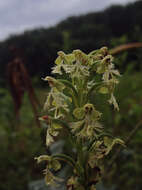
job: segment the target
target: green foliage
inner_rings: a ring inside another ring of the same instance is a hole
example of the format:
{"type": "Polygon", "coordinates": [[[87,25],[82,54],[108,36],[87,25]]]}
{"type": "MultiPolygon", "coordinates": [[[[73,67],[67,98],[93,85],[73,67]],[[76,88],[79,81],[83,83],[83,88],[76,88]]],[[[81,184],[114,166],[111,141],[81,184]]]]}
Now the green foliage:
{"type": "MultiPolygon", "coordinates": [[[[33,119],[32,107],[30,105],[28,100],[27,95],[25,95],[23,104],[21,112],[21,117],[19,121],[16,121],[14,113],[13,102],[12,104],[12,99],[7,89],[0,88],[0,103],[1,107],[0,112],[0,141],[1,139],[0,148],[0,159],[1,163],[0,172],[0,189],[3,190],[13,190],[13,189],[17,190],[22,189],[20,190],[28,189],[28,183],[39,178],[40,177],[38,169],[33,162],[33,155],[37,156],[36,155],[40,150],[44,154],[45,151],[43,146],[43,142],[39,138],[42,134],[42,130],[37,127],[33,119]]],[[[44,94],[42,90],[38,90],[37,92],[40,96],[41,92],[44,98],[44,94]]]]}
{"type": "MultiPolygon", "coordinates": [[[[141,86],[142,82],[141,73],[133,73],[133,75],[130,75],[126,74],[121,78],[120,83],[116,91],[118,101],[120,102],[120,112],[113,115],[113,121],[108,122],[108,125],[112,125],[114,126],[113,131],[113,133],[119,135],[123,136],[124,139],[126,139],[137,123],[141,120],[142,110],[141,102],[142,100],[142,95],[141,97],[142,91],[141,86]],[[119,94],[117,93],[120,92],[119,94]]],[[[141,136],[142,132],[141,127],[141,125],[135,136],[130,142],[127,148],[127,151],[122,151],[117,160],[112,171],[108,176],[107,181],[104,181],[111,186],[113,182],[113,184],[117,184],[117,188],[120,189],[124,189],[128,188],[131,189],[136,188],[141,189],[142,185],[141,180],[141,175],[142,171],[141,166],[142,162],[141,153],[142,155],[141,147],[142,141],[141,136]],[[123,183],[123,188],[122,186],[123,183]]],[[[106,120],[107,122],[107,117],[106,120]]]]}
{"type": "MultiPolygon", "coordinates": [[[[36,165],[33,161],[33,155],[37,156],[39,154],[46,154],[45,152],[43,134],[41,139],[39,137],[41,131],[46,129],[38,129],[35,125],[31,108],[25,95],[23,106],[21,112],[21,123],[16,127],[14,119],[12,101],[7,89],[0,88],[0,103],[1,107],[0,112],[0,137],[1,141],[0,146],[1,151],[0,158],[2,162],[0,169],[0,189],[7,190],[19,189],[23,190],[27,189],[27,184],[32,180],[42,178],[41,169],[36,167],[36,165]],[[24,152],[23,150],[22,146],[24,146],[24,152]],[[41,142],[42,138],[43,142],[41,142]]],[[[114,112],[112,107],[109,107],[107,101],[107,94],[93,93],[91,96],[91,102],[96,105],[96,109],[103,113],[103,117],[101,117],[101,122],[107,131],[111,131],[116,136],[120,136],[126,139],[130,132],[141,118],[142,110],[141,101],[142,103],[142,90],[141,86],[142,82],[141,72],[131,74],[127,72],[120,77],[120,82],[115,91],[115,95],[120,107],[120,112],[114,112]]],[[[141,127],[127,147],[127,151],[122,151],[111,169],[107,174],[107,179],[102,181],[106,184],[104,185],[109,185],[108,189],[111,189],[112,184],[115,184],[117,188],[123,190],[128,189],[132,190],[136,187],[141,190],[142,185],[141,181],[142,165],[141,149],[142,143],[142,131],[141,127]]],[[[36,89],[37,94],[42,104],[45,100],[48,89],[36,89]]],[[[72,147],[69,136],[66,141],[67,143],[64,148],[65,152],[69,155],[74,155],[74,154],[69,147],[72,147]]],[[[67,129],[67,127],[63,121],[62,126],[64,123],[64,128],[67,129]]],[[[111,158],[106,162],[106,166],[111,159],[111,158]]],[[[59,123],[61,122],[55,120],[59,123]]]]}
{"type": "MultiPolygon", "coordinates": [[[[112,108],[108,107],[105,102],[106,102],[106,98],[99,95],[95,95],[96,103],[97,101],[96,107],[99,108],[102,113],[103,111],[103,116],[102,121],[105,126],[107,126],[107,130],[113,132],[111,133],[115,135],[120,136],[124,139],[126,139],[134,128],[137,123],[141,120],[142,110],[141,102],[142,100],[142,87],[141,89],[142,80],[141,73],[135,73],[131,74],[127,72],[120,78],[120,82],[114,93],[117,99],[119,104],[120,110],[119,112],[114,112],[112,108]]],[[[141,189],[142,185],[141,180],[141,173],[142,171],[141,166],[142,162],[141,155],[142,154],[141,149],[142,140],[141,137],[142,132],[141,125],[136,134],[127,146],[127,150],[122,151],[119,155],[115,162],[108,172],[107,172],[103,181],[106,186],[108,185],[108,190],[115,184],[116,188],[121,189],[132,189],[136,188],[141,189]]],[[[109,161],[106,162],[106,168],[111,160],[111,156],[109,161]]],[[[94,100],[94,96],[92,97],[94,100]]],[[[115,150],[114,153],[115,155],[115,150]]]]}
{"type": "MultiPolygon", "coordinates": [[[[0,140],[1,138],[0,148],[1,152],[0,157],[1,162],[0,173],[0,189],[5,190],[19,190],[23,190],[27,189],[27,185],[30,180],[41,178],[40,172],[35,166],[33,162],[33,156],[38,154],[39,152],[45,154],[44,147],[39,137],[41,129],[37,129],[33,120],[33,116],[29,102],[25,100],[21,112],[20,124],[15,123],[14,112],[11,99],[7,89],[5,89],[4,79],[7,65],[13,58],[9,50],[10,46],[15,46],[22,52],[22,56],[26,62],[26,66],[31,75],[41,75],[37,79],[36,84],[44,86],[44,81],[39,82],[40,77],[50,73],[53,61],[56,57],[56,52],[62,49],[66,52],[70,52],[74,49],[79,48],[88,53],[93,49],[106,45],[110,47],[115,47],[122,44],[130,42],[142,42],[142,2],[138,1],[125,6],[113,6],[103,11],[89,14],[77,17],[71,17],[60,23],[55,27],[44,29],[43,28],[25,32],[23,34],[12,36],[3,42],[0,42],[0,87],[0,140]]],[[[95,85],[89,84],[90,87],[89,92],[90,101],[99,112],[103,113],[103,117],[100,118],[100,122],[105,126],[106,135],[110,132],[116,136],[120,136],[126,139],[130,132],[141,118],[142,110],[141,101],[142,103],[142,90],[141,86],[142,82],[141,64],[142,56],[141,49],[136,50],[125,52],[115,58],[115,64],[121,73],[126,73],[120,79],[120,83],[114,94],[119,104],[120,112],[114,112],[113,107],[108,107],[108,95],[106,86],[100,87],[98,82],[95,85]],[[95,92],[96,86],[98,94],[95,92]]],[[[142,153],[141,149],[142,143],[142,130],[140,129],[128,146],[126,151],[122,151],[110,171],[106,174],[107,178],[102,181],[107,185],[109,190],[114,183],[118,189],[135,189],[142,190],[141,174],[142,176],[142,153]]],[[[59,81],[66,87],[63,90],[68,98],[67,101],[70,106],[70,97],[77,108],[72,110],[73,114],[69,117],[74,117],[75,121],[79,120],[83,120],[84,114],[84,109],[79,107],[76,98],[80,98],[71,82],[66,80],[69,75],[64,73],[63,79],[58,74],[59,81]]],[[[61,130],[57,127],[61,126],[68,130],[69,126],[58,118],[54,120],[54,128],[61,130]]],[[[68,155],[74,155],[70,147],[72,146],[69,136],[65,148],[68,155]]],[[[38,96],[41,100],[47,93],[45,89],[38,90],[38,96]]],[[[74,177],[69,180],[68,186],[77,181],[74,177]]],[[[108,155],[106,166],[111,160],[111,155],[108,155]]],[[[60,73],[65,71],[58,68],[60,73]]],[[[99,81],[99,76],[94,79],[99,81]]],[[[58,136],[54,138],[59,139],[58,136]]],[[[65,135],[61,133],[59,135],[65,135]]]]}

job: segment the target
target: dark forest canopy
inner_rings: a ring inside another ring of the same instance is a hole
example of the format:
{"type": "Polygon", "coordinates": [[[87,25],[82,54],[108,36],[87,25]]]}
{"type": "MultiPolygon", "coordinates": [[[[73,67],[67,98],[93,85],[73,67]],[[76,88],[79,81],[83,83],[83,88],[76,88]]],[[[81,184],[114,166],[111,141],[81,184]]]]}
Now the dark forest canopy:
{"type": "MultiPolygon", "coordinates": [[[[32,76],[36,74],[42,76],[49,75],[51,66],[53,66],[55,58],[57,57],[57,51],[62,50],[67,53],[75,49],[80,49],[86,53],[102,46],[107,46],[110,48],[124,43],[133,42],[142,42],[142,1],[137,1],[137,2],[129,4],[125,6],[118,5],[109,7],[103,11],[88,14],[80,16],[70,17],[60,23],[54,27],[47,28],[42,28],[29,31],[25,31],[23,34],[10,36],[9,38],[4,41],[0,43],[0,74],[1,78],[6,77],[6,67],[8,63],[13,59],[14,55],[10,50],[12,46],[18,49],[18,53],[22,58],[27,67],[29,72],[32,76]]],[[[142,69],[141,63],[142,57],[140,50],[136,50],[132,52],[129,52],[129,56],[125,56],[125,62],[137,62],[134,68],[137,69],[142,69]]],[[[126,63],[124,64],[126,67],[126,63]]]]}

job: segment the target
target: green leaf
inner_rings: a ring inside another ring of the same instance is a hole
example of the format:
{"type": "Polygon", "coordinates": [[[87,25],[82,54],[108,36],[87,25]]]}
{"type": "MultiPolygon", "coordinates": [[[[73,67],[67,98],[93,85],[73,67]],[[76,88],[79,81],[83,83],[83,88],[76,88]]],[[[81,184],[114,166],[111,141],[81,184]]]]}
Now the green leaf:
{"type": "Polygon", "coordinates": [[[47,76],[42,80],[48,81],[48,82],[51,88],[52,87],[56,87],[57,90],[62,91],[65,87],[63,83],[62,83],[58,80],[52,77],[48,76],[47,76]]]}
{"type": "Polygon", "coordinates": [[[113,139],[106,136],[104,138],[104,144],[107,148],[105,155],[109,154],[109,153],[112,149],[114,146],[114,145],[119,144],[125,147],[125,142],[122,140],[118,138],[115,138],[113,139]]]}
{"type": "Polygon", "coordinates": [[[113,140],[114,139],[107,136],[104,136],[103,140],[104,138],[104,145],[108,147],[112,145],[113,140]]]}
{"type": "Polygon", "coordinates": [[[89,90],[88,93],[88,99],[91,95],[91,94],[103,84],[103,82],[99,82],[94,84],[93,84],[89,90]]]}
{"type": "Polygon", "coordinates": [[[38,157],[35,157],[35,161],[36,159],[38,164],[39,163],[43,161],[51,161],[51,156],[47,155],[42,155],[38,157]]]}
{"type": "Polygon", "coordinates": [[[61,124],[53,122],[52,123],[52,128],[56,130],[58,130],[62,129],[62,128],[61,124]]]}
{"type": "Polygon", "coordinates": [[[75,61],[75,55],[73,54],[69,54],[65,56],[67,62],[70,64],[75,61]]]}
{"type": "Polygon", "coordinates": [[[99,89],[99,93],[104,94],[108,94],[109,92],[108,88],[106,87],[102,87],[99,89]]]}
{"type": "Polygon", "coordinates": [[[57,80],[59,81],[65,85],[66,87],[71,88],[74,93],[77,98],[78,96],[78,94],[75,88],[72,84],[72,83],[66,80],[61,79],[57,80]]]}
{"type": "Polygon", "coordinates": [[[62,63],[63,61],[61,57],[59,55],[55,61],[55,64],[58,65],[62,63]]]}
{"type": "Polygon", "coordinates": [[[79,106],[78,103],[79,105],[78,97],[78,93],[75,88],[72,84],[72,83],[67,80],[59,79],[58,81],[65,85],[65,87],[71,89],[72,91],[72,98],[74,102],[75,106],[79,107],[77,106],[79,106]]]}
{"type": "Polygon", "coordinates": [[[49,117],[52,119],[53,123],[55,123],[61,126],[62,128],[63,126],[65,130],[66,128],[69,132],[70,130],[69,125],[64,121],[60,119],[56,119],[52,117],[49,117]]]}
{"type": "Polygon", "coordinates": [[[115,138],[113,143],[115,144],[119,144],[125,147],[125,143],[122,139],[118,138],[115,138]]]}
{"type": "Polygon", "coordinates": [[[89,55],[87,55],[80,50],[74,50],[73,53],[75,57],[75,59],[81,63],[81,64],[86,65],[88,64],[89,57],[87,56],[89,55]]]}
{"type": "Polygon", "coordinates": [[[106,70],[105,66],[101,64],[97,67],[97,71],[95,71],[99,74],[101,74],[105,72],[106,70]]]}
{"type": "Polygon", "coordinates": [[[54,158],[58,160],[62,160],[62,161],[66,162],[74,168],[76,168],[76,163],[73,159],[73,158],[67,155],[63,154],[58,154],[56,155],[52,155],[52,158],[54,158]]]}
{"type": "Polygon", "coordinates": [[[55,159],[54,158],[51,162],[51,169],[55,170],[53,171],[58,171],[61,167],[61,165],[59,161],[55,159]]]}

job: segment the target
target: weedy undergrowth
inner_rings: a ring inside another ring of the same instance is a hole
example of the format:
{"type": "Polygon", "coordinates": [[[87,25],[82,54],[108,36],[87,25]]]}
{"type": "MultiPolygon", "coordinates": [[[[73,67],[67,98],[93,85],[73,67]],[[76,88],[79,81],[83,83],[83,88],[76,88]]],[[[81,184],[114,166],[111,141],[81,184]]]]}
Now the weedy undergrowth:
{"type": "Polygon", "coordinates": [[[63,154],[47,155],[42,155],[36,158],[38,163],[42,161],[46,161],[47,165],[44,171],[46,184],[49,185],[55,185],[63,180],[54,175],[52,171],[57,171],[61,169],[61,161],[67,162],[72,168],[72,176],[68,179],[66,184],[67,190],[96,190],[96,185],[101,179],[101,175],[103,172],[103,165],[104,159],[111,151],[115,144],[119,144],[124,145],[123,140],[114,137],[109,133],[107,132],[107,127],[103,126],[100,121],[103,115],[96,107],[94,103],[91,102],[92,98],[96,93],[100,94],[107,95],[108,99],[108,103],[113,105],[116,110],[120,110],[114,95],[114,91],[115,87],[118,83],[119,71],[115,70],[113,62],[113,57],[109,53],[107,48],[103,46],[103,48],[93,51],[87,55],[80,50],[75,50],[70,54],[66,54],[62,51],[58,52],[58,56],[55,62],[52,72],[56,77],[54,78],[50,76],[45,77],[44,80],[48,82],[51,88],[44,106],[44,109],[48,114],[40,118],[47,123],[47,127],[46,144],[48,148],[53,142],[63,137],[62,133],[64,130],[67,137],[67,135],[76,150],[73,156],[63,154]]]}

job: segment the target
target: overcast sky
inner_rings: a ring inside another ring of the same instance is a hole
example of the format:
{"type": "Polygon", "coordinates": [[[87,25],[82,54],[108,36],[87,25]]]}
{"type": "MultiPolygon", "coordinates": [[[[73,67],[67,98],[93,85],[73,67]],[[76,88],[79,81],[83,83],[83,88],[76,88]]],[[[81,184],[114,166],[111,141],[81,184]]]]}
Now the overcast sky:
{"type": "Polygon", "coordinates": [[[47,27],[53,25],[66,18],[69,16],[76,15],[84,13],[87,13],[91,11],[96,11],[101,10],[111,5],[112,4],[125,4],[129,2],[133,2],[135,0],[0,0],[0,40],[2,40],[12,34],[23,32],[24,30],[29,29],[43,27],[47,27]]]}

